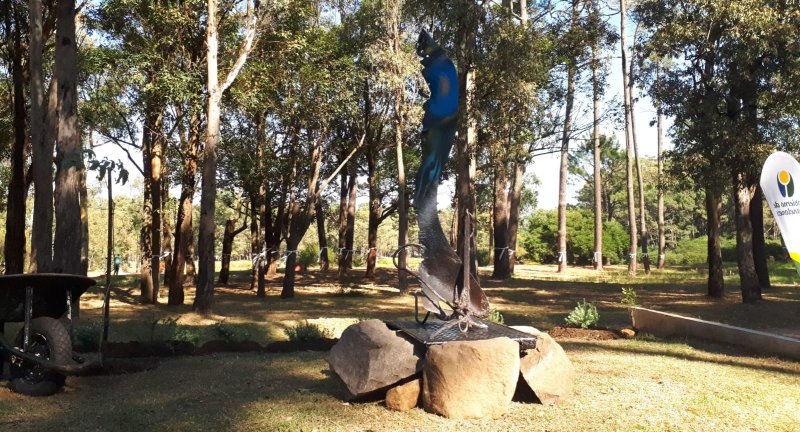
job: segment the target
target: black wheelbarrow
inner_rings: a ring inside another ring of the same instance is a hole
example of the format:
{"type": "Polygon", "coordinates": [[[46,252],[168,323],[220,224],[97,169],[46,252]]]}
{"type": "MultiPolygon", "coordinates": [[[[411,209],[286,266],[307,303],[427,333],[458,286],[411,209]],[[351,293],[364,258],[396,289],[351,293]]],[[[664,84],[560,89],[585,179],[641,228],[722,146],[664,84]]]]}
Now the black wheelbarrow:
{"type": "MultiPolygon", "coordinates": [[[[22,394],[34,396],[46,396],[57,392],[65,385],[66,375],[80,374],[97,366],[102,359],[100,355],[96,361],[87,361],[74,354],[72,347],[72,306],[88,288],[96,284],[96,280],[83,276],[64,274],[28,274],[0,276],[0,367],[9,362],[11,389],[22,394]],[[6,322],[22,322],[23,326],[13,340],[7,340],[3,332],[6,322]]],[[[108,323],[108,288],[104,300],[104,323],[108,323]]]]}

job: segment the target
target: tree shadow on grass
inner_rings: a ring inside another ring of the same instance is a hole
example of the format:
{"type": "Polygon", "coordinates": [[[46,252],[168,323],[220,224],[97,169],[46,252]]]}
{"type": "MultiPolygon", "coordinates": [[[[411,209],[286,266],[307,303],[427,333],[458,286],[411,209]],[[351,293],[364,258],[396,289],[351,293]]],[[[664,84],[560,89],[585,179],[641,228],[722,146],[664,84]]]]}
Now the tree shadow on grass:
{"type": "Polygon", "coordinates": [[[321,360],[326,354],[293,353],[276,355],[260,354],[235,355],[231,354],[200,357],[187,357],[164,361],[158,370],[131,375],[70,378],[66,392],[46,398],[16,400],[17,414],[13,422],[15,431],[74,430],[113,430],[122,432],[148,430],[238,430],[245,424],[257,424],[261,430],[288,430],[287,422],[302,415],[314,422],[336,414],[319,409],[320,403],[329,407],[337,406],[344,396],[342,389],[334,378],[322,372],[326,367],[321,360]]]}
{"type": "Polygon", "coordinates": [[[766,365],[763,360],[775,358],[737,347],[713,343],[689,338],[671,338],[652,342],[643,340],[627,341],[601,342],[574,340],[564,340],[558,341],[568,354],[572,352],[596,352],[609,351],[630,354],[670,357],[687,361],[712,363],[749,370],[756,369],[794,376],[800,374],[800,362],[789,360],[780,360],[785,365],[766,365]]]}

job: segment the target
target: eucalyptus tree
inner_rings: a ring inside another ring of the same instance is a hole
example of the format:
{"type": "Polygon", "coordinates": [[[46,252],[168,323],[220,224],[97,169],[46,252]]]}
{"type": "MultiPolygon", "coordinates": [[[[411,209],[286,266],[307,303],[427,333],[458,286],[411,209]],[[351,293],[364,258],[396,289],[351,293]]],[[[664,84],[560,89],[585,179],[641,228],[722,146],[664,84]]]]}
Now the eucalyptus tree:
{"type": "Polygon", "coordinates": [[[58,1],[57,11],[55,57],[54,71],[58,84],[58,128],[55,159],[56,167],[54,200],[55,212],[55,226],[53,267],[55,271],[80,275],[81,267],[81,258],[80,254],[82,239],[80,202],[79,204],[80,177],[85,168],[82,161],[80,131],[78,121],[78,60],[76,30],[76,12],[74,0],[58,1]]]}
{"type": "Polygon", "coordinates": [[[53,245],[53,170],[52,157],[54,148],[57,95],[57,86],[54,79],[50,79],[49,84],[45,87],[45,71],[43,65],[46,42],[52,34],[55,23],[55,14],[52,5],[44,9],[41,0],[29,0],[30,32],[29,60],[30,76],[30,115],[31,167],[33,177],[34,193],[29,272],[52,272],[53,245]]]}
{"type": "Polygon", "coordinates": [[[223,81],[219,82],[219,66],[218,62],[219,44],[218,0],[208,0],[208,13],[206,19],[206,31],[207,89],[208,95],[206,117],[206,141],[203,148],[202,187],[198,245],[199,258],[197,286],[193,310],[202,314],[210,314],[212,305],[214,288],[214,268],[215,258],[214,254],[216,195],[217,145],[219,141],[220,119],[220,108],[223,94],[234,81],[242,68],[252,47],[256,32],[257,12],[249,0],[247,2],[247,9],[243,14],[246,24],[239,50],[223,81]]]}
{"type": "Polygon", "coordinates": [[[627,5],[626,0],[620,0],[620,48],[622,63],[623,91],[623,102],[625,125],[626,155],[627,155],[626,174],[626,184],[628,203],[629,251],[628,276],[635,276],[637,269],[637,246],[638,240],[637,225],[635,207],[635,198],[633,172],[634,158],[632,122],[631,115],[632,103],[630,91],[631,89],[630,82],[626,35],[627,5]]]}
{"type": "Polygon", "coordinates": [[[12,122],[13,137],[11,148],[10,162],[11,173],[6,204],[5,237],[4,244],[5,270],[6,274],[18,274],[24,271],[24,256],[26,247],[25,230],[26,199],[27,189],[25,183],[25,177],[27,154],[28,119],[26,104],[28,88],[26,68],[26,47],[28,43],[28,11],[24,0],[3,1],[0,7],[0,17],[2,17],[2,35],[6,40],[4,57],[8,59],[11,82],[12,122]]]}
{"type": "MultiPolygon", "coordinates": [[[[799,6],[780,1],[754,0],[733,3],[719,2],[654,0],[639,2],[636,13],[649,31],[648,49],[660,57],[680,59],[674,66],[666,70],[658,96],[667,113],[676,118],[673,134],[683,138],[685,153],[695,155],[693,169],[704,169],[696,175],[703,180],[711,195],[709,213],[719,206],[715,204],[725,182],[733,192],[737,239],[737,255],[743,302],[760,300],[762,287],[767,287],[766,266],[755,264],[765,258],[756,237],[763,237],[763,232],[759,232],[761,205],[752,205],[753,198],[757,197],[757,177],[763,160],[774,146],[785,148],[794,143],[775,133],[787,124],[795,123],[797,112],[786,108],[786,101],[797,98],[796,86],[785,84],[786,77],[792,75],[797,66],[798,49],[791,34],[796,26],[799,6]],[[726,181],[720,183],[720,173],[726,173],[726,181]],[[696,160],[705,161],[705,165],[697,164],[696,160]]],[[[710,279],[709,294],[721,294],[719,280],[714,287],[710,279]]]]}
{"type": "MultiPolygon", "coordinates": [[[[475,102],[479,120],[479,140],[486,143],[487,152],[484,156],[492,171],[493,194],[491,242],[494,250],[494,271],[492,277],[502,279],[510,278],[514,269],[516,241],[525,168],[532,154],[531,149],[538,145],[534,125],[543,110],[544,87],[548,87],[554,65],[553,58],[554,44],[552,36],[547,32],[543,21],[531,21],[526,18],[516,22],[514,17],[523,15],[509,5],[490,8],[482,30],[481,49],[476,65],[477,74],[482,77],[482,87],[477,91],[475,102]]],[[[526,7],[524,16],[530,16],[526,7]]]]}

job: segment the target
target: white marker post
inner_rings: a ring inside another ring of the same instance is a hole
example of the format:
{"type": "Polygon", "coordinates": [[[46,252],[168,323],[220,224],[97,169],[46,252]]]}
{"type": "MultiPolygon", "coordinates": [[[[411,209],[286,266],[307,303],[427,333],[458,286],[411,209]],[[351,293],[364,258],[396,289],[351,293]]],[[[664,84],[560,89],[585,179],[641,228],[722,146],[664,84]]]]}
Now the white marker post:
{"type": "Polygon", "coordinates": [[[760,185],[778,226],[790,256],[800,275],[800,188],[797,182],[800,181],[800,164],[790,155],[784,152],[775,152],[767,158],[764,164],[760,180],[760,185]]]}

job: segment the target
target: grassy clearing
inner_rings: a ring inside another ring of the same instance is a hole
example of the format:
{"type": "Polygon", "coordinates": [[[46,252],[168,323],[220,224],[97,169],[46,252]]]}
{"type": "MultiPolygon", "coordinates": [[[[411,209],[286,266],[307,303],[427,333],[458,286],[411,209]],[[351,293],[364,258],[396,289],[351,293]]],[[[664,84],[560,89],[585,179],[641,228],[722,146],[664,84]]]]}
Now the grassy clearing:
{"type": "Polygon", "coordinates": [[[55,430],[75,431],[96,430],[137,431],[143,430],[322,431],[507,430],[612,431],[616,430],[791,431],[800,423],[800,391],[800,364],[774,359],[751,358],[710,344],[697,345],[679,341],[617,341],[603,342],[572,341],[563,343],[578,372],[575,397],[555,407],[515,402],[506,416],[497,420],[453,421],[415,409],[405,414],[388,411],[379,403],[343,403],[341,385],[329,373],[325,353],[299,353],[288,355],[216,355],[165,360],[155,371],[124,376],[70,378],[66,392],[47,398],[25,398],[0,388],[0,425],[16,432],[55,430]]]}
{"type": "MultiPolygon", "coordinates": [[[[0,429],[23,431],[60,430],[232,430],[236,431],[483,430],[626,430],[791,431],[800,423],[800,362],[754,357],[734,349],[687,340],[619,340],[604,342],[566,341],[562,344],[578,370],[575,397],[556,408],[514,402],[508,415],[499,420],[452,421],[417,410],[402,414],[388,411],[379,403],[343,404],[341,386],[328,370],[325,353],[217,355],[168,359],[155,371],[122,376],[69,378],[66,392],[44,399],[25,398],[0,387],[0,429]]],[[[629,325],[627,311],[620,303],[622,287],[634,288],[643,306],[800,337],[800,323],[795,319],[800,308],[800,286],[781,284],[765,293],[766,301],[753,305],[741,305],[737,287],[729,284],[725,299],[713,300],[705,297],[704,274],[690,268],[655,271],[650,275],[629,279],[623,267],[612,267],[600,275],[587,268],[571,268],[566,275],[557,275],[553,266],[520,265],[515,280],[483,282],[493,307],[501,311],[507,324],[532,325],[545,330],[562,325],[567,314],[582,297],[598,305],[601,326],[618,327],[629,325]]],[[[333,273],[321,274],[313,270],[299,277],[295,299],[279,300],[280,280],[271,281],[267,297],[259,300],[249,288],[249,275],[245,265],[236,266],[228,287],[219,287],[215,296],[215,315],[204,317],[191,313],[192,290],[188,288],[186,306],[139,305],[135,276],[119,277],[112,302],[112,340],[146,340],[152,336],[152,322],[175,316],[179,325],[196,329],[204,339],[214,339],[214,322],[245,330],[252,340],[263,343],[287,338],[282,330],[306,319],[336,334],[360,318],[407,319],[412,317],[413,297],[395,292],[394,273],[382,268],[374,281],[361,281],[358,274],[341,281],[333,273]]],[[[82,325],[99,320],[100,290],[96,288],[85,297],[82,307],[82,325]]],[[[793,281],[795,270],[779,266],[774,273],[793,281]]]]}

